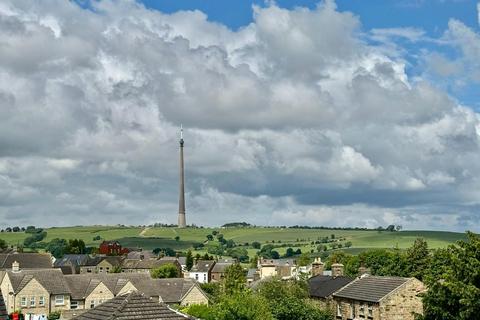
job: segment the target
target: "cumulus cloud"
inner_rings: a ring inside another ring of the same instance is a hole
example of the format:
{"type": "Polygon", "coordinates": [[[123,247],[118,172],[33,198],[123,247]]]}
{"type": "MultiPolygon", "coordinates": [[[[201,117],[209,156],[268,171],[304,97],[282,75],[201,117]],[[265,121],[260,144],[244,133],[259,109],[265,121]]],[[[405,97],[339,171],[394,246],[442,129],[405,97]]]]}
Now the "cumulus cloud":
{"type": "MultiPolygon", "coordinates": [[[[133,1],[93,1],[90,9],[84,9],[72,2],[48,0],[38,4],[14,0],[0,3],[0,191],[0,225],[23,224],[66,225],[88,223],[176,222],[178,174],[178,126],[185,124],[188,222],[213,224],[244,220],[258,224],[310,224],[375,226],[394,222],[414,228],[421,216],[438,221],[424,227],[462,230],[474,226],[472,218],[478,203],[472,190],[478,189],[478,113],[463,106],[426,80],[408,78],[403,60],[383,47],[368,45],[358,16],[338,11],[333,1],[322,2],[313,10],[302,8],[288,10],[275,5],[253,8],[254,23],[234,32],[220,24],[209,22],[204,12],[188,11],[167,14],[148,9],[133,1]]],[[[474,43],[477,38],[457,22],[450,22],[448,35],[455,38],[471,60],[478,54],[474,43]]],[[[400,37],[416,41],[424,35],[420,29],[375,30],[370,35],[385,42],[400,37]]]]}

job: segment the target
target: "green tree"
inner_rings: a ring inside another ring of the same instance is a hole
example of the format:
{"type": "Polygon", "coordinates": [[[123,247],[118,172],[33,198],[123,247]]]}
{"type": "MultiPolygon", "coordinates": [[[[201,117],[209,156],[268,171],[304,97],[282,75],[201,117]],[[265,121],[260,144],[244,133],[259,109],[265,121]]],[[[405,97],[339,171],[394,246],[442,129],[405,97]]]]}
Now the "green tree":
{"type": "Polygon", "coordinates": [[[234,294],[238,292],[244,291],[246,287],[246,277],[245,272],[240,264],[236,263],[229,266],[225,269],[225,275],[223,281],[223,286],[224,292],[228,295],[234,294]]]}
{"type": "Polygon", "coordinates": [[[8,246],[5,240],[1,239],[0,240],[0,250],[3,250],[7,248],[8,246]]]}
{"type": "Polygon", "coordinates": [[[200,304],[193,304],[195,305],[190,305],[181,309],[180,311],[186,314],[190,315],[199,319],[208,320],[215,320],[213,313],[214,311],[213,307],[204,304],[198,305],[200,304]]]}
{"type": "Polygon", "coordinates": [[[247,291],[243,291],[232,295],[225,295],[214,307],[214,314],[213,318],[216,320],[274,320],[268,306],[268,301],[261,297],[253,294],[247,291]]]}
{"type": "Polygon", "coordinates": [[[68,241],[68,245],[66,249],[66,253],[73,254],[85,254],[86,252],[86,246],[83,240],[79,239],[71,239],[69,240],[68,241]]]}
{"type": "Polygon", "coordinates": [[[306,266],[310,263],[310,259],[309,254],[305,253],[301,255],[297,262],[299,265],[300,266],[306,266]]]}
{"type": "Polygon", "coordinates": [[[244,263],[248,263],[249,261],[248,251],[244,248],[236,247],[237,248],[232,248],[227,250],[226,254],[231,257],[234,258],[238,261],[244,263]]]}
{"type": "Polygon", "coordinates": [[[255,242],[252,242],[251,246],[253,246],[251,247],[255,249],[259,249],[261,248],[261,244],[258,242],[254,241],[255,242]]]}
{"type": "Polygon", "coordinates": [[[56,320],[60,319],[61,313],[60,311],[53,311],[55,312],[51,312],[48,316],[47,319],[50,320],[56,320]]]}
{"type": "Polygon", "coordinates": [[[407,272],[409,276],[413,276],[420,280],[423,280],[423,276],[425,272],[429,266],[431,257],[428,249],[428,245],[426,241],[421,238],[417,238],[412,247],[408,248],[406,252],[407,272]]]}
{"type": "Polygon", "coordinates": [[[180,241],[180,236],[176,235],[178,236],[175,236],[174,240],[175,238],[175,241],[179,242],[177,241],[180,241]]]}
{"type": "Polygon", "coordinates": [[[49,252],[56,258],[61,258],[65,254],[68,244],[66,240],[65,239],[55,238],[50,241],[47,245],[45,249],[49,252]]]}
{"type": "Polygon", "coordinates": [[[152,278],[175,278],[179,277],[179,272],[177,268],[174,264],[169,263],[156,268],[151,270],[151,274],[152,278]]]}
{"type": "Polygon", "coordinates": [[[191,250],[188,250],[186,257],[186,267],[189,272],[192,269],[194,262],[193,256],[191,250]]]}
{"type": "Polygon", "coordinates": [[[423,298],[424,310],[424,316],[418,318],[426,320],[459,320],[478,319],[480,312],[480,235],[469,232],[467,233],[468,241],[460,241],[455,245],[451,245],[445,249],[440,249],[436,250],[431,259],[430,267],[424,275],[424,281],[429,289],[423,298]]]}

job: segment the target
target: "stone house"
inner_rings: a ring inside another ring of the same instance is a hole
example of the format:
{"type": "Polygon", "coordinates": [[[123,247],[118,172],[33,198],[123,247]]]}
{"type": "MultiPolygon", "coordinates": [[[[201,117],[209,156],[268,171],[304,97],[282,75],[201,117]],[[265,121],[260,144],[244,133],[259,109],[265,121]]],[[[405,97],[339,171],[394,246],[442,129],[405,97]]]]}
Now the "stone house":
{"type": "Polygon", "coordinates": [[[114,270],[121,268],[122,263],[125,257],[119,256],[89,256],[84,265],[80,266],[79,271],[80,274],[91,273],[105,273],[114,272],[114,270]]]}
{"type": "Polygon", "coordinates": [[[73,317],[74,320],[101,320],[124,319],[134,319],[151,320],[166,319],[177,320],[194,319],[194,318],[183,314],[177,311],[170,309],[167,305],[156,302],[150,299],[146,296],[137,292],[132,292],[120,295],[98,306],[93,309],[73,317]]]}
{"type": "Polygon", "coordinates": [[[122,263],[121,268],[123,273],[142,273],[149,274],[151,270],[162,266],[168,264],[173,264],[177,269],[179,275],[182,276],[182,268],[178,260],[147,259],[143,260],[131,259],[125,259],[122,263]]]}
{"type": "Polygon", "coordinates": [[[282,279],[290,279],[296,277],[297,273],[297,267],[295,259],[271,259],[259,258],[257,265],[259,272],[260,279],[264,279],[270,277],[279,277],[282,279]]]}
{"type": "Polygon", "coordinates": [[[70,291],[60,269],[46,269],[26,270],[20,269],[18,263],[14,263],[12,269],[4,272],[0,283],[0,291],[2,292],[8,314],[20,309],[24,314],[37,315],[47,315],[52,312],[70,309],[70,291]]]}
{"type": "Polygon", "coordinates": [[[188,274],[188,278],[194,279],[200,283],[209,283],[211,280],[211,271],[213,268],[216,262],[213,260],[198,260],[194,265],[188,274]]]}
{"type": "Polygon", "coordinates": [[[0,270],[10,269],[15,261],[18,262],[22,269],[29,269],[52,268],[53,266],[53,262],[54,258],[50,254],[46,253],[23,253],[13,252],[11,253],[0,254],[0,270]]]}
{"type": "Polygon", "coordinates": [[[211,282],[218,282],[222,281],[225,275],[225,272],[226,268],[234,264],[234,261],[230,260],[220,260],[216,262],[211,271],[211,282]]]}
{"type": "Polygon", "coordinates": [[[331,276],[326,276],[322,274],[319,274],[308,279],[309,295],[315,301],[323,308],[331,307],[333,303],[333,294],[342,288],[349,283],[354,280],[354,278],[343,276],[339,276],[335,277],[331,276]]]}
{"type": "Polygon", "coordinates": [[[423,283],[415,278],[385,277],[364,275],[351,282],[333,294],[334,306],[336,319],[343,319],[341,320],[354,319],[389,320],[413,320],[416,313],[423,314],[423,305],[419,294],[425,292],[425,287],[423,283]]]}
{"type": "Polygon", "coordinates": [[[186,261],[186,257],[170,257],[167,256],[160,258],[160,260],[165,261],[170,261],[170,262],[174,261],[178,262],[181,267],[183,273],[185,273],[189,270],[187,270],[186,261]]]}

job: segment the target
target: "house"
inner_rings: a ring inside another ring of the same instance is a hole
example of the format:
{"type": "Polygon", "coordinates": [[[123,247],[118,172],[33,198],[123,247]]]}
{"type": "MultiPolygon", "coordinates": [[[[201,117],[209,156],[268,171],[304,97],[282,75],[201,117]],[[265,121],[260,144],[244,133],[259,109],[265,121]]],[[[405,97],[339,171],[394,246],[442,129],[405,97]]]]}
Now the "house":
{"type": "Polygon", "coordinates": [[[132,291],[138,291],[155,300],[169,304],[187,305],[192,304],[208,304],[208,299],[206,295],[194,280],[181,278],[167,279],[152,279],[149,274],[135,273],[117,273],[113,274],[91,274],[69,275],[64,276],[71,291],[71,303],[72,309],[91,309],[107,300],[124,293],[132,291]]]}
{"type": "Polygon", "coordinates": [[[3,299],[6,305],[7,312],[11,313],[20,308],[25,315],[47,315],[52,312],[70,309],[70,291],[60,269],[20,269],[19,264],[14,262],[11,270],[4,271],[0,284],[0,290],[3,295],[3,299]]]}
{"type": "Polygon", "coordinates": [[[225,275],[225,272],[226,268],[234,264],[234,262],[230,260],[220,260],[216,262],[211,271],[211,281],[214,282],[218,282],[222,281],[225,275]]]}
{"type": "Polygon", "coordinates": [[[176,320],[195,319],[174,310],[163,304],[159,303],[152,300],[140,293],[136,292],[132,292],[120,295],[88,311],[73,318],[75,320],[129,320],[133,319],[152,320],[168,319],[172,320],[176,320]]]}
{"type": "Polygon", "coordinates": [[[89,273],[105,273],[114,272],[120,270],[124,257],[120,256],[89,256],[89,257],[83,266],[80,266],[80,274],[89,273]]]}
{"type": "Polygon", "coordinates": [[[334,293],[349,283],[354,280],[354,278],[343,276],[339,276],[335,277],[331,276],[326,276],[322,274],[319,274],[308,279],[309,295],[311,298],[318,302],[319,305],[323,308],[330,307],[333,303],[333,293],[334,293]]]}
{"type": "Polygon", "coordinates": [[[283,279],[290,279],[297,276],[297,268],[296,261],[292,259],[267,259],[260,257],[257,264],[260,276],[260,279],[271,277],[279,277],[283,279]]]}
{"type": "Polygon", "coordinates": [[[15,261],[19,263],[22,269],[37,269],[52,268],[54,258],[50,254],[46,253],[23,253],[14,252],[8,253],[0,254],[0,270],[10,269],[15,261]]]}
{"type": "Polygon", "coordinates": [[[118,241],[104,241],[100,244],[99,249],[99,254],[114,256],[124,255],[128,254],[129,250],[130,249],[124,248],[122,247],[118,241]]]}
{"type": "Polygon", "coordinates": [[[209,283],[211,280],[211,271],[215,264],[215,260],[197,260],[197,261],[189,272],[188,277],[194,279],[200,283],[209,283]]]}
{"type": "Polygon", "coordinates": [[[141,249],[137,249],[139,250],[133,250],[129,252],[128,253],[126,258],[129,259],[135,259],[140,260],[149,259],[153,259],[157,257],[153,252],[149,251],[144,251],[141,249]]]}
{"type": "Polygon", "coordinates": [[[246,278],[247,280],[247,284],[251,284],[259,279],[259,274],[258,270],[254,268],[249,268],[251,269],[248,269],[246,278]]]}
{"type": "MultiPolygon", "coordinates": [[[[9,320],[8,315],[5,303],[4,302],[3,296],[1,290],[0,291],[0,320],[9,320]]],[[[2,276],[0,274],[0,280],[2,276]]]]}
{"type": "Polygon", "coordinates": [[[134,283],[134,285],[138,291],[155,300],[161,302],[168,304],[176,304],[184,306],[195,304],[208,304],[208,298],[206,294],[195,280],[182,278],[172,278],[170,279],[150,279],[146,281],[142,279],[142,280],[134,283]]]}
{"type": "Polygon", "coordinates": [[[151,270],[165,265],[170,264],[174,265],[177,269],[179,275],[182,275],[182,268],[178,260],[148,259],[143,260],[131,259],[125,259],[122,263],[121,268],[123,273],[143,273],[150,274],[151,270]]]}
{"type": "Polygon", "coordinates": [[[170,257],[166,256],[161,258],[160,259],[160,260],[165,261],[176,261],[180,264],[181,268],[184,273],[188,271],[187,269],[186,262],[186,257],[170,257]]]}
{"type": "Polygon", "coordinates": [[[90,256],[86,254],[65,254],[62,258],[55,260],[54,265],[55,268],[60,268],[64,274],[79,274],[81,266],[86,266],[90,260],[90,256]]]}
{"type": "Polygon", "coordinates": [[[396,320],[414,320],[414,313],[423,314],[423,305],[419,294],[425,292],[426,288],[422,282],[414,278],[389,277],[385,277],[364,275],[356,279],[334,293],[333,296],[336,319],[340,319],[344,320],[349,319],[396,320]]]}

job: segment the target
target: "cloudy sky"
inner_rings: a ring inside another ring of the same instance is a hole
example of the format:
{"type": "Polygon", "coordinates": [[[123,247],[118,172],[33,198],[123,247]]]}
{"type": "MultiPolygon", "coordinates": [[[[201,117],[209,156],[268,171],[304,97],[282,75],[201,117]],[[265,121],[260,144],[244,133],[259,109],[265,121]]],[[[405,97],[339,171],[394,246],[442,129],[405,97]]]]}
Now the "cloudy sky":
{"type": "Polygon", "coordinates": [[[202,225],[218,225],[236,220],[261,225],[313,225],[373,227],[398,223],[406,229],[479,230],[480,186],[480,4],[474,1],[449,0],[362,1],[257,1],[133,1],[1,0],[0,5],[0,227],[11,225],[147,224],[156,222],[175,223],[178,204],[178,143],[180,123],[184,124],[187,191],[187,222],[202,225]]]}

